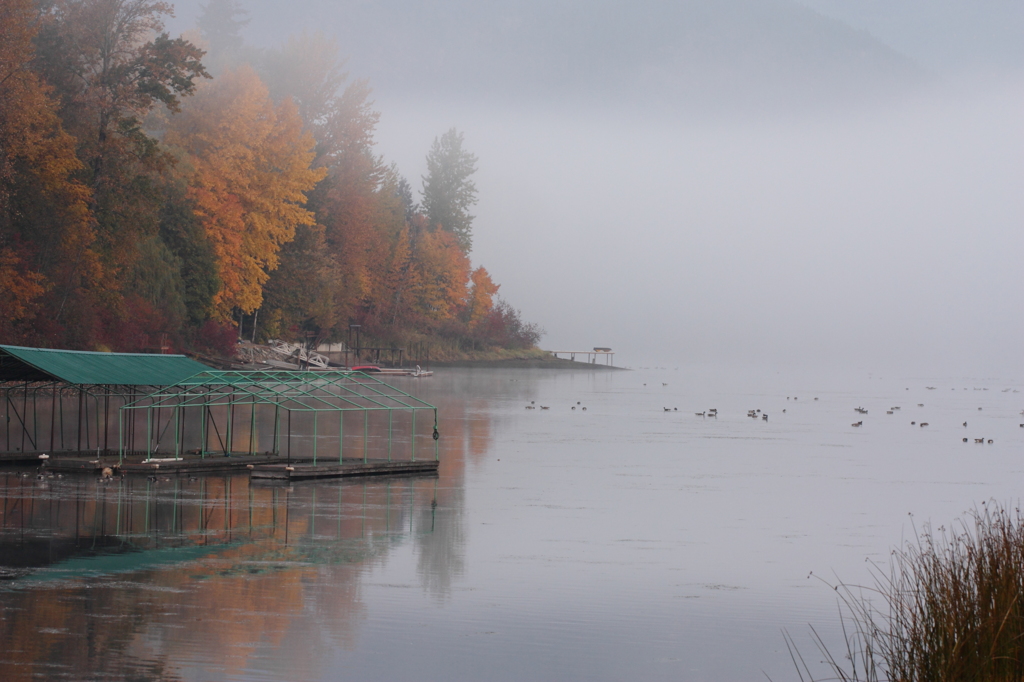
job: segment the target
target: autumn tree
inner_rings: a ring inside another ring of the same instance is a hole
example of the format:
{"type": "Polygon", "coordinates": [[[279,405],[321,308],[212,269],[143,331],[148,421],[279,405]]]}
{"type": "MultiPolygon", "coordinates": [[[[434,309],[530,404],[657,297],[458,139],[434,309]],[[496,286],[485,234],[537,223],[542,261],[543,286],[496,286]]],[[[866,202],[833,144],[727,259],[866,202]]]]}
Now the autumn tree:
{"type": "Polygon", "coordinates": [[[236,308],[247,315],[261,306],[263,286],[278,263],[281,246],[293,239],[297,225],[314,225],[314,215],[303,207],[307,194],[326,173],[321,169],[312,169],[314,140],[304,129],[296,107],[289,99],[275,106],[265,86],[249,66],[227,72],[192,98],[168,130],[165,142],[182,148],[190,157],[194,172],[188,192],[217,262],[222,287],[213,300],[217,316],[227,320],[236,308]]]}
{"type": "Polygon", "coordinates": [[[472,330],[478,326],[487,316],[493,308],[493,297],[501,286],[494,283],[486,269],[481,266],[475,269],[470,276],[471,287],[468,296],[465,317],[467,327],[472,330]]]}
{"type": "Polygon", "coordinates": [[[106,288],[117,289],[124,280],[136,255],[135,242],[156,233],[160,200],[157,175],[168,162],[156,141],[143,130],[143,118],[158,105],[177,112],[182,97],[193,93],[198,80],[208,75],[201,62],[202,51],[190,42],[163,32],[164,18],[173,14],[171,4],[154,0],[56,0],[44,5],[37,45],[36,63],[60,100],[59,112],[65,128],[76,138],[79,157],[84,164],[83,178],[91,188],[91,209],[97,222],[97,247],[103,258],[107,277],[106,288]]]}
{"type": "Polygon", "coordinates": [[[427,156],[427,174],[423,176],[422,207],[430,222],[455,235],[461,248],[468,253],[472,245],[472,224],[475,217],[468,212],[476,202],[477,189],[471,178],[476,171],[477,157],[463,148],[463,134],[453,128],[435,140],[427,156]]]}
{"type": "Polygon", "coordinates": [[[0,332],[6,340],[47,345],[63,342],[61,323],[68,321],[63,312],[82,311],[88,306],[81,296],[97,278],[97,260],[93,250],[94,232],[88,208],[89,190],[74,177],[82,168],[75,154],[73,139],[64,131],[48,88],[30,68],[38,13],[31,0],[0,0],[0,292],[0,332]]]}
{"type": "Polygon", "coordinates": [[[372,108],[368,83],[358,80],[348,83],[336,44],[321,34],[304,34],[290,38],[280,49],[267,51],[262,67],[275,100],[290,97],[297,103],[307,128],[317,141],[314,165],[327,171],[324,180],[310,193],[307,207],[316,215],[318,235],[303,235],[314,227],[300,228],[297,240],[286,246],[281,267],[267,285],[272,301],[284,300],[289,283],[304,281],[304,288],[313,298],[301,299],[297,317],[280,309],[268,312],[268,318],[291,318],[293,324],[340,334],[352,321],[373,327],[383,319],[386,300],[390,295],[384,282],[393,245],[405,222],[404,211],[393,190],[398,177],[373,150],[374,133],[380,115],[372,108]],[[309,258],[293,258],[292,254],[321,239],[327,259],[314,260],[318,267],[311,268],[309,258]]]}
{"type": "Polygon", "coordinates": [[[418,285],[415,291],[415,304],[426,320],[437,323],[454,319],[466,300],[470,263],[454,234],[442,230],[422,232],[414,244],[414,259],[417,272],[418,285]]]}

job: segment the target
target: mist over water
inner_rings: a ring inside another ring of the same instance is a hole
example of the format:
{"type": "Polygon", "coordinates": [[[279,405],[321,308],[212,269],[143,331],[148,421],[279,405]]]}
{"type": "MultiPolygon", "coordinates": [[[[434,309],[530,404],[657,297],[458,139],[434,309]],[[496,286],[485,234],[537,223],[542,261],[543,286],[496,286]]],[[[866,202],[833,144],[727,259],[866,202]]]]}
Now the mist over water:
{"type": "Polygon", "coordinates": [[[572,349],[598,345],[614,347],[622,364],[717,362],[805,364],[883,371],[1020,375],[1019,339],[1022,296],[1017,254],[1022,246],[1024,135],[1018,123],[1024,99],[1016,80],[979,91],[949,84],[885,107],[761,120],[687,121],[660,114],[642,115],[611,112],[384,107],[380,138],[385,154],[416,174],[415,140],[447,118],[463,128],[480,159],[478,225],[474,254],[502,284],[502,293],[548,330],[544,347],[572,349]]]}
{"type": "MultiPolygon", "coordinates": [[[[1019,272],[1024,170],[1024,81],[1013,31],[1024,16],[1010,4],[978,3],[968,12],[955,3],[858,3],[856,8],[828,1],[737,0],[710,8],[697,3],[576,8],[571,3],[467,8],[455,0],[425,9],[394,3],[338,7],[299,2],[285,15],[259,2],[244,3],[252,20],[244,33],[253,45],[277,45],[288,32],[319,30],[337,41],[353,78],[369,77],[380,118],[376,149],[418,188],[426,150],[436,136],[453,126],[465,133],[465,146],[479,157],[473,260],[489,269],[504,296],[547,331],[542,347],[569,350],[611,345],[620,365],[704,363],[864,370],[912,375],[1022,376],[1019,272]]],[[[178,3],[180,24],[199,14],[196,3],[178,3]]]]}
{"type": "MultiPolygon", "coordinates": [[[[287,7],[251,1],[246,40],[254,48],[277,45],[293,32],[318,29],[337,41],[353,78],[369,78],[379,112],[375,149],[418,189],[431,142],[454,125],[479,159],[472,260],[488,269],[506,299],[547,330],[541,347],[569,351],[609,345],[632,372],[451,369],[399,385],[440,407],[440,472],[437,478],[256,486],[243,476],[105,483],[4,473],[0,539],[10,550],[0,591],[0,628],[7,643],[0,670],[26,678],[43,669],[72,680],[84,670],[120,679],[588,679],[794,679],[780,629],[788,628],[814,657],[808,622],[837,650],[842,648],[834,591],[810,576],[870,584],[869,560],[878,562],[925,523],[947,524],[988,500],[1012,503],[1020,489],[1024,368],[1020,253],[1024,253],[1024,79],[1012,33],[1024,18],[1011,3],[979,2],[973,15],[952,1],[862,2],[759,0],[645,5],[652,12],[708,13],[685,45],[665,30],[648,46],[643,31],[609,31],[624,3],[437,4],[304,2],[287,7]],[[696,44],[713,44],[698,68],[667,68],[696,44]],[[588,31],[558,40],[575,7],[588,31]],[[97,657],[78,632],[114,642],[97,657]],[[623,38],[599,56],[607,35],[623,38]],[[759,12],[774,19],[757,32],[759,12]]],[[[172,30],[192,28],[202,2],[183,2],[172,30]]]]}

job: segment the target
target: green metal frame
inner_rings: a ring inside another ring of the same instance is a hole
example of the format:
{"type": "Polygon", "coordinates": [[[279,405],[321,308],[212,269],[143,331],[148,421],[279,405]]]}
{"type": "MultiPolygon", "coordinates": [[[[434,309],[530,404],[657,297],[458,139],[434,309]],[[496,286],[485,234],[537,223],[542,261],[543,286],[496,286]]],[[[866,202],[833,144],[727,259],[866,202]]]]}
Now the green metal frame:
{"type": "Polygon", "coordinates": [[[38,453],[83,452],[112,453],[107,432],[114,412],[122,405],[136,400],[141,396],[158,389],[154,386],[111,384],[75,384],[57,380],[40,381],[0,382],[0,419],[6,418],[6,425],[0,425],[0,453],[38,453]],[[70,444],[65,437],[69,427],[72,432],[70,444]],[[40,407],[45,413],[49,407],[48,418],[41,418],[40,407]],[[69,399],[73,402],[77,400],[77,406],[67,404],[69,399]]]}
{"type": "MultiPolygon", "coordinates": [[[[249,409],[249,454],[253,455],[257,426],[256,411],[258,406],[274,407],[274,433],[272,454],[280,455],[282,411],[288,419],[288,443],[290,452],[290,413],[313,413],[313,463],[317,464],[317,449],[319,425],[322,413],[339,415],[338,438],[338,463],[344,462],[344,413],[363,412],[363,460],[366,462],[370,412],[388,412],[388,457],[390,461],[393,435],[393,416],[395,412],[411,412],[410,454],[415,461],[416,413],[422,411],[432,411],[435,435],[437,430],[437,408],[366,373],[350,371],[210,371],[201,373],[172,385],[158,389],[122,406],[119,413],[119,458],[121,463],[133,443],[125,443],[125,431],[130,415],[143,410],[146,415],[146,459],[153,459],[154,449],[173,420],[175,431],[174,457],[179,460],[183,454],[182,425],[187,411],[201,411],[201,445],[198,454],[204,458],[217,452],[208,448],[207,424],[211,422],[212,408],[226,408],[228,416],[223,440],[217,430],[224,456],[232,456],[233,427],[236,409],[249,409]],[[159,429],[161,410],[173,410],[173,419],[169,417],[162,433],[159,429]],[[158,429],[153,429],[154,411],[158,429]]],[[[438,458],[437,439],[434,435],[434,457],[438,458]]]]}

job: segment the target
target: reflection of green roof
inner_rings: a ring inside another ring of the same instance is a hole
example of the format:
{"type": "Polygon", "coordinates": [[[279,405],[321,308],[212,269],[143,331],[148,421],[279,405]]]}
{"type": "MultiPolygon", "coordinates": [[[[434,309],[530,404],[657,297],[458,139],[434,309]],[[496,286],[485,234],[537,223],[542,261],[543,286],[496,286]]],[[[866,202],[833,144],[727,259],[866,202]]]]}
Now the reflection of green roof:
{"type": "Polygon", "coordinates": [[[162,386],[175,384],[210,368],[182,355],[168,355],[94,352],[44,349],[0,345],[0,381],[51,381],[55,380],[77,385],[133,385],[162,386]]]}

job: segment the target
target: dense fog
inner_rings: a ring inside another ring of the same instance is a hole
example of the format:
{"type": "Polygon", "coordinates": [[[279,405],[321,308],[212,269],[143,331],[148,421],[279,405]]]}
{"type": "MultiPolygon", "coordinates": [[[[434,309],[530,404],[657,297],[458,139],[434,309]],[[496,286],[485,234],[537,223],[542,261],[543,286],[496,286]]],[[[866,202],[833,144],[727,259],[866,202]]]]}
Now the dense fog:
{"type": "MultiPolygon", "coordinates": [[[[867,2],[740,0],[718,3],[490,3],[331,3],[308,0],[288,4],[243,2],[251,20],[243,35],[254,46],[271,46],[295,31],[323,31],[347,55],[350,78],[368,78],[380,113],[377,149],[418,188],[426,151],[435,137],[455,125],[479,160],[473,260],[487,265],[503,295],[548,331],[540,345],[553,350],[613,346],[618,364],[676,366],[694,362],[821,367],[901,374],[1024,378],[1021,272],[1024,152],[1021,28],[1024,10],[1011,2],[867,2]]],[[[177,31],[194,25],[199,3],[178,3],[177,31]]]]}

